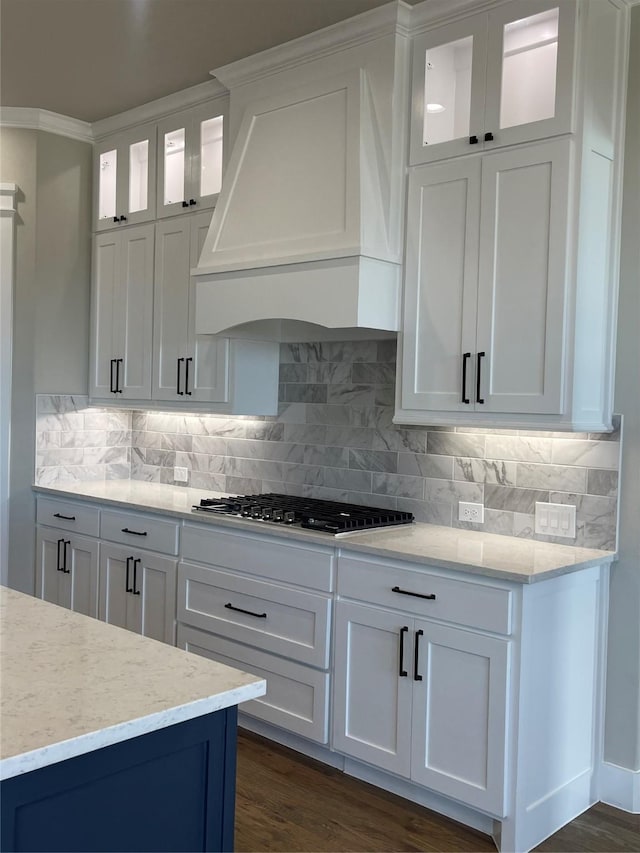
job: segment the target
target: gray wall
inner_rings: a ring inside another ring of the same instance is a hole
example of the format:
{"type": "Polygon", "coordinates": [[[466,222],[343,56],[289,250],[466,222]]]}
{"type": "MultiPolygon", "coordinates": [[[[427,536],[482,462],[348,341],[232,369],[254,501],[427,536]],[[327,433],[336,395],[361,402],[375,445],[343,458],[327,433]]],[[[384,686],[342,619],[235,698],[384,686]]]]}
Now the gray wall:
{"type": "Polygon", "coordinates": [[[33,525],[35,506],[31,486],[34,480],[35,394],[46,389],[70,393],[87,393],[90,280],[91,166],[91,148],[89,144],[38,131],[3,129],[0,133],[0,180],[14,182],[19,186],[14,304],[13,360],[11,426],[11,470],[9,516],[9,584],[28,593],[33,591],[34,542],[33,525]]]}
{"type": "Polygon", "coordinates": [[[626,768],[640,769],[640,383],[640,44],[640,5],[632,9],[632,24],[626,138],[624,185],[615,409],[624,415],[620,492],[619,562],[613,566],[611,576],[605,744],[605,760],[626,768]]]}

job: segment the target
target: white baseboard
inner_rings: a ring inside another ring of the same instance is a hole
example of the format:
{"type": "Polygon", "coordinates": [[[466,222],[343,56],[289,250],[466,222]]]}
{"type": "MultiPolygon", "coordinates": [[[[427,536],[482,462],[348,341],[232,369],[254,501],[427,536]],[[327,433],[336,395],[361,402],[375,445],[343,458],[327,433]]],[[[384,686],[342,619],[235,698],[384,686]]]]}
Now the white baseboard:
{"type": "Polygon", "coordinates": [[[640,813],[640,770],[633,770],[603,761],[601,769],[600,784],[600,801],[632,813],[640,813]]]}

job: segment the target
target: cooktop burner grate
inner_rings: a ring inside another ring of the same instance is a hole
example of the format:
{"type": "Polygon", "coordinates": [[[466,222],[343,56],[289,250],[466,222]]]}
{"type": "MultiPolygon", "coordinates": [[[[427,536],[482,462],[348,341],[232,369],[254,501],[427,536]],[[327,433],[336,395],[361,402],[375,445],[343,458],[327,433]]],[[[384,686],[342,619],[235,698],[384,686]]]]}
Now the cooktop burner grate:
{"type": "Polygon", "coordinates": [[[321,531],[335,535],[362,530],[412,523],[414,519],[413,513],[396,510],[274,493],[203,499],[198,506],[194,506],[193,510],[227,515],[321,531]]]}

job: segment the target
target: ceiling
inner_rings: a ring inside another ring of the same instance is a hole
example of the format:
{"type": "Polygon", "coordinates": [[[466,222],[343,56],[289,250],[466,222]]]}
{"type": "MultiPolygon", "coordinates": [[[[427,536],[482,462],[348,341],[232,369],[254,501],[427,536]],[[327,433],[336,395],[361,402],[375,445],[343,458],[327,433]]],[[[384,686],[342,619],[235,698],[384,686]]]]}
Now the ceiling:
{"type": "Polygon", "coordinates": [[[91,122],[210,79],[210,70],[382,5],[388,0],[0,0],[0,101],[1,105],[39,108],[91,122]]]}

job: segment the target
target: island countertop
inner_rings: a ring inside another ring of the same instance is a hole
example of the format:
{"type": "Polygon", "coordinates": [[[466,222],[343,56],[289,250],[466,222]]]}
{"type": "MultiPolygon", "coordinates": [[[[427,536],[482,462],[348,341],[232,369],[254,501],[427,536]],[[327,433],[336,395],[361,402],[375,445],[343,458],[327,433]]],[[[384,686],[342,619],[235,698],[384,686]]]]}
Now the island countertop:
{"type": "Polygon", "coordinates": [[[267,688],[264,679],[144,637],[1,586],[0,591],[0,779],[8,778],[262,696],[267,688]]]}
{"type": "Polygon", "coordinates": [[[110,481],[64,483],[54,486],[35,485],[33,489],[41,495],[82,499],[134,511],[146,511],[176,517],[195,524],[209,524],[247,534],[272,536],[340,549],[340,553],[357,552],[382,558],[406,561],[417,567],[436,567],[528,584],[598,565],[611,563],[616,557],[615,552],[539,541],[516,537],[421,523],[351,533],[336,537],[313,531],[233,517],[191,512],[192,506],[205,497],[219,497],[214,492],[134,480],[112,480],[110,481]]]}

